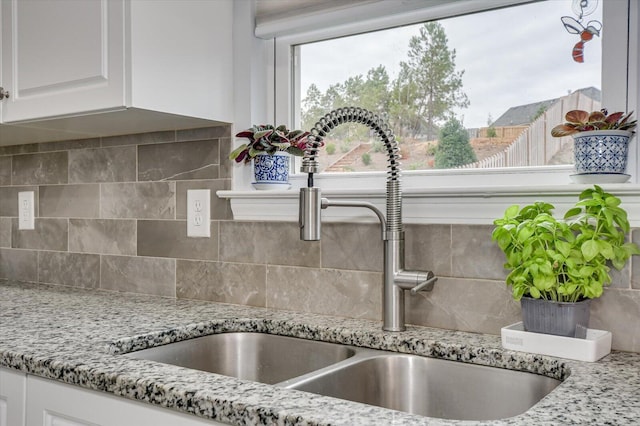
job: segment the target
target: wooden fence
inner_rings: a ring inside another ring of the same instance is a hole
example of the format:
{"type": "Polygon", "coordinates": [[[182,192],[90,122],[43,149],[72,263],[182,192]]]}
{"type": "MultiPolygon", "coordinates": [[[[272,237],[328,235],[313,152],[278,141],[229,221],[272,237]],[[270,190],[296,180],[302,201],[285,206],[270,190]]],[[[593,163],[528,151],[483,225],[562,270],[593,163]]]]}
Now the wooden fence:
{"type": "MultiPolygon", "coordinates": [[[[520,135],[528,126],[524,126],[508,126],[494,127],[495,137],[504,138],[514,138],[520,135]]],[[[478,132],[477,137],[482,138],[488,138],[488,127],[479,128],[478,132]]]]}
{"type": "Polygon", "coordinates": [[[576,109],[592,111],[601,109],[601,103],[577,91],[560,99],[550,107],[537,119],[527,127],[525,127],[512,143],[503,151],[476,162],[458,168],[486,168],[546,165],[566,144],[573,143],[571,137],[556,138],[551,136],[551,129],[556,125],[563,122],[566,112],[576,109]]]}

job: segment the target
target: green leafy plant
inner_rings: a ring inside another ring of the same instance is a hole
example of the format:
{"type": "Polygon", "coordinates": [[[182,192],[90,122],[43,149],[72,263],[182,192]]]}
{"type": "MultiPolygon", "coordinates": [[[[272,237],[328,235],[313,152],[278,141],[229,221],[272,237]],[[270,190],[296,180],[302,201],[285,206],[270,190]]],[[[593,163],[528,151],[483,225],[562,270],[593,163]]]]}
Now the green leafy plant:
{"type": "Polygon", "coordinates": [[[583,110],[570,110],[565,116],[565,123],[556,126],[551,130],[551,135],[555,137],[562,137],[585,131],[600,130],[624,130],[631,131],[637,126],[637,120],[630,120],[633,112],[626,115],[622,112],[616,112],[609,115],[607,109],[603,109],[599,111],[588,112],[583,110]]]}
{"type": "Polygon", "coordinates": [[[557,219],[552,216],[554,206],[544,202],[536,202],[521,209],[516,205],[510,206],[502,218],[495,220],[492,236],[506,256],[505,269],[511,271],[506,279],[506,285],[511,286],[514,299],[518,300],[524,296],[563,302],[573,302],[587,298],[596,298],[602,295],[603,287],[611,283],[610,264],[620,271],[632,255],[640,254],[640,250],[636,244],[624,241],[630,229],[626,211],[620,206],[621,199],[604,191],[597,185],[580,193],[578,202],[565,214],[564,219],[557,219]]]}
{"type": "Polygon", "coordinates": [[[372,160],[371,156],[368,152],[366,152],[361,155],[362,161],[365,166],[369,166],[371,164],[372,160]]]}
{"type": "Polygon", "coordinates": [[[283,151],[296,156],[303,156],[307,145],[307,136],[310,134],[301,130],[289,130],[284,124],[277,127],[270,125],[255,125],[251,128],[240,132],[235,136],[249,139],[249,143],[241,145],[229,154],[229,159],[239,162],[249,163],[256,156],[261,153],[265,153],[272,155],[279,151],[283,151]]]}
{"type": "Polygon", "coordinates": [[[447,123],[443,126],[439,133],[438,142],[438,147],[435,154],[435,167],[439,169],[444,169],[453,168],[477,161],[476,155],[469,141],[469,134],[460,121],[452,116],[447,123]]]}

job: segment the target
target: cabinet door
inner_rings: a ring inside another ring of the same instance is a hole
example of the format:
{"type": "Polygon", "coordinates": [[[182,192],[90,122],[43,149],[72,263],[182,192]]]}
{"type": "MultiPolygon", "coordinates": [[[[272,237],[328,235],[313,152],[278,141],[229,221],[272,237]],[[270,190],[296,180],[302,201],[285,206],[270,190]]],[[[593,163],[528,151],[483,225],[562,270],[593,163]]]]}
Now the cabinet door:
{"type": "Polygon", "coordinates": [[[10,92],[10,97],[2,101],[2,121],[6,123],[87,112],[113,109],[124,106],[125,74],[125,6],[123,0],[62,0],[40,1],[1,0],[2,69],[0,73],[3,87],[10,92]]]}
{"type": "Polygon", "coordinates": [[[26,379],[26,374],[6,369],[0,368],[0,426],[25,426],[25,401],[26,379]]]}
{"type": "Polygon", "coordinates": [[[224,425],[214,421],[209,421],[192,416],[175,412],[165,408],[160,408],[147,404],[133,401],[107,394],[88,390],[28,375],[27,384],[27,426],[137,426],[142,425],[165,426],[201,426],[224,425]]]}

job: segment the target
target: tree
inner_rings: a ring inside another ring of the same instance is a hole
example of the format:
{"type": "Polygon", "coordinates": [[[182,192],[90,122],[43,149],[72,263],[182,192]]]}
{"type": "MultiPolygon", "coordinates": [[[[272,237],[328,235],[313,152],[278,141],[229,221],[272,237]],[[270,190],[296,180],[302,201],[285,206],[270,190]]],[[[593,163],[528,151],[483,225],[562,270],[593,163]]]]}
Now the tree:
{"type": "Polygon", "coordinates": [[[410,135],[414,136],[418,134],[423,125],[424,121],[417,108],[417,96],[418,91],[415,83],[412,79],[411,72],[406,63],[401,62],[399,75],[393,83],[390,106],[390,120],[396,134],[402,136],[410,135]]]}
{"type": "Polygon", "coordinates": [[[308,89],[305,97],[302,101],[302,113],[301,122],[302,129],[306,130],[311,129],[314,125],[322,116],[326,114],[323,102],[323,95],[315,84],[311,84],[308,89]]]}
{"type": "Polygon", "coordinates": [[[389,91],[390,79],[385,67],[382,64],[377,67],[373,68],[368,71],[366,78],[362,86],[362,91],[360,94],[359,105],[366,109],[379,113],[383,111],[388,113],[390,91],[389,91]]]}
{"type": "MultiPolygon", "coordinates": [[[[420,35],[411,37],[409,45],[408,60],[400,62],[401,69],[396,86],[398,98],[402,103],[402,92],[408,106],[413,109],[415,115],[421,117],[429,138],[436,134],[438,122],[444,120],[451,112],[454,107],[466,108],[469,104],[468,98],[462,90],[462,77],[465,70],[455,71],[456,50],[448,48],[448,41],[443,26],[435,21],[424,24],[420,29],[420,35]]],[[[421,130],[414,128],[414,134],[421,130]]]]}
{"type": "MultiPolygon", "coordinates": [[[[389,97],[389,76],[384,66],[380,65],[369,70],[365,78],[361,75],[353,76],[341,83],[332,84],[323,95],[314,83],[310,85],[302,102],[302,127],[309,130],[322,116],[335,109],[348,106],[358,106],[377,113],[388,111],[389,97]]],[[[357,124],[348,124],[335,129],[331,136],[337,139],[368,139],[369,129],[357,124]]]]}
{"type": "Polygon", "coordinates": [[[475,153],[470,145],[468,132],[464,127],[461,122],[454,117],[451,117],[440,130],[438,139],[439,141],[435,156],[435,167],[439,169],[453,168],[477,161],[475,153]]]}

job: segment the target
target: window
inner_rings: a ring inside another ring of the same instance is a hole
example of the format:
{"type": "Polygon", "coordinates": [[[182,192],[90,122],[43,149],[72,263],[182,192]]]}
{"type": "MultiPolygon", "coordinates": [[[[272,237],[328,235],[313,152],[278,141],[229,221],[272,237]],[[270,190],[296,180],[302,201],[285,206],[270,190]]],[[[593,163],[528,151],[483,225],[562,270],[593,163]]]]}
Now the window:
{"type": "MultiPolygon", "coordinates": [[[[255,68],[253,78],[259,75],[266,83],[264,97],[268,102],[264,117],[293,126],[302,121],[300,106],[304,97],[296,47],[332,39],[434,21],[444,22],[455,17],[507,7],[533,3],[528,0],[435,0],[426,7],[424,1],[367,1],[344,6],[338,3],[339,10],[311,14],[278,21],[256,29],[256,35],[273,39],[273,49],[262,47],[262,52],[273,52],[273,63],[267,54],[264,69],[255,68]]],[[[405,223],[449,223],[490,224],[509,204],[531,202],[542,197],[561,209],[574,199],[581,186],[572,184],[569,177],[574,167],[568,164],[512,167],[408,170],[406,160],[403,169],[403,214],[405,223]]],[[[602,7],[602,60],[601,77],[602,104],[612,110],[640,111],[640,49],[639,44],[640,4],[634,0],[600,0],[602,7]]],[[[234,191],[218,192],[220,196],[230,198],[235,219],[244,220],[297,220],[298,188],[306,185],[306,175],[299,173],[292,176],[292,190],[276,194],[250,192],[248,167],[234,172],[234,191]]],[[[385,172],[380,172],[316,173],[315,183],[327,198],[368,200],[383,209],[384,204],[385,172]]],[[[628,172],[632,175],[631,184],[619,184],[614,191],[623,196],[633,226],[640,226],[640,189],[632,183],[638,181],[638,143],[633,143],[630,148],[628,172]]],[[[345,209],[323,210],[323,220],[358,221],[375,221],[364,209],[345,209]]],[[[236,78],[236,92],[244,95],[236,98],[237,105],[244,105],[248,88],[253,87],[253,80],[236,78]]],[[[597,42],[591,41],[584,46],[585,62],[597,58],[597,42]]],[[[523,22],[531,28],[531,45],[541,36],[536,18],[523,22]]],[[[560,27],[562,38],[570,50],[573,43],[570,34],[560,27]]],[[[496,120],[503,111],[481,110],[480,118],[487,119],[489,111],[496,120]]],[[[235,117],[243,126],[254,122],[250,115],[235,117]]],[[[344,52],[343,57],[353,56],[358,52],[344,52]]],[[[470,122],[470,113],[466,112],[464,122],[470,122]]],[[[580,89],[577,84],[562,89],[580,89]]],[[[546,80],[552,82],[557,76],[551,75],[546,80]]],[[[562,23],[556,14],[558,27],[562,23]]],[[[564,11],[569,16],[576,16],[564,11]]]]}
{"type": "MultiPolygon", "coordinates": [[[[558,9],[548,25],[554,25],[562,38],[556,54],[571,61],[570,52],[579,37],[564,30],[560,16],[575,16],[570,8],[563,7],[573,2],[552,0],[532,3],[515,0],[496,0],[484,2],[470,1],[442,2],[430,9],[414,9],[404,13],[366,18],[366,5],[354,11],[349,24],[330,26],[331,22],[322,21],[321,16],[314,16],[314,31],[276,37],[276,75],[275,118],[277,122],[303,123],[301,106],[306,95],[303,91],[304,46],[325,43],[338,38],[395,28],[400,31],[409,31],[409,27],[398,27],[403,24],[410,24],[419,28],[424,21],[453,22],[459,19],[476,19],[485,14],[501,14],[522,8],[549,6],[558,9]]],[[[603,29],[601,35],[584,46],[587,67],[596,68],[589,78],[569,87],[561,82],[548,98],[561,97],[570,89],[574,91],[592,83],[597,90],[599,51],[603,52],[601,75],[602,103],[612,110],[635,110],[629,103],[633,91],[627,83],[628,60],[627,49],[629,34],[638,24],[628,17],[637,15],[634,2],[601,0],[603,29]]],[[[480,169],[447,169],[414,170],[411,161],[404,161],[405,187],[425,187],[424,176],[429,176],[430,184],[459,187],[485,185],[538,185],[570,183],[571,165],[545,165],[550,161],[536,162],[535,167],[522,163],[506,169],[500,164],[480,169]],[[472,183],[467,176],[474,176],[472,183]]],[[[480,106],[474,122],[488,119],[489,112],[495,119],[512,106],[544,100],[547,95],[535,95],[536,91],[532,90],[530,95],[520,95],[520,100],[505,101],[495,112],[480,106]]],[[[360,177],[345,185],[345,175],[338,173],[334,176],[325,173],[318,176],[318,184],[341,189],[347,185],[357,187],[366,180],[360,177]]],[[[537,38],[544,37],[544,30],[538,31],[540,18],[517,21],[531,31],[530,42],[523,45],[535,48],[537,38]]],[[[534,84],[552,86],[556,80],[567,81],[549,72],[534,84]]],[[[342,52],[340,64],[352,56],[369,56],[357,51],[342,52]]],[[[464,114],[463,121],[471,124],[471,114],[459,108],[458,116],[464,114]]],[[[581,68],[570,74],[568,80],[577,80],[583,73],[581,68]]],[[[592,17],[586,16],[582,23],[599,19],[599,12],[595,11],[592,17]]],[[[629,50],[633,56],[639,47],[634,39],[629,50]]],[[[636,160],[632,157],[629,171],[635,176],[636,160]]],[[[524,55],[517,49],[510,51],[515,60],[524,55]]],[[[540,48],[536,55],[544,56],[548,50],[540,48]]],[[[480,26],[477,32],[490,32],[488,28],[480,26]]],[[[524,92],[524,90],[509,88],[509,92],[524,92]]],[[[376,183],[366,183],[366,187],[379,185],[376,183]]],[[[336,144],[335,151],[340,151],[340,147],[336,144]]],[[[484,62],[491,64],[489,57],[484,62]]],[[[342,10],[341,16],[348,14],[342,10]]]]}
{"type": "MultiPolygon", "coordinates": [[[[576,12],[583,12],[583,17],[574,16],[573,0],[555,0],[520,5],[299,45],[295,46],[299,96],[300,122],[295,125],[307,130],[327,112],[342,106],[360,106],[386,116],[398,140],[405,170],[448,169],[462,167],[485,168],[571,164],[573,144],[570,137],[559,139],[550,137],[549,129],[571,109],[598,110],[601,106],[601,3],[593,0],[576,12]],[[587,42],[581,40],[581,32],[593,38],[587,42]],[[561,17],[568,23],[564,27],[561,17]]],[[[338,126],[326,139],[326,146],[319,157],[322,172],[340,172],[385,170],[387,157],[383,146],[360,124],[338,126]]]]}

